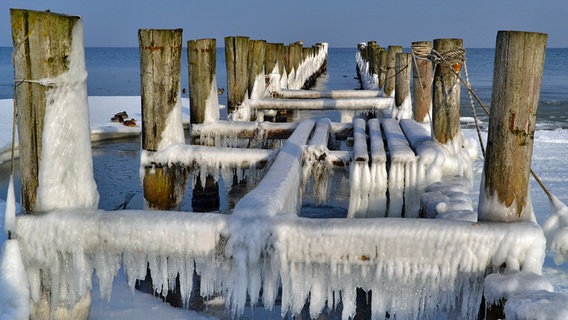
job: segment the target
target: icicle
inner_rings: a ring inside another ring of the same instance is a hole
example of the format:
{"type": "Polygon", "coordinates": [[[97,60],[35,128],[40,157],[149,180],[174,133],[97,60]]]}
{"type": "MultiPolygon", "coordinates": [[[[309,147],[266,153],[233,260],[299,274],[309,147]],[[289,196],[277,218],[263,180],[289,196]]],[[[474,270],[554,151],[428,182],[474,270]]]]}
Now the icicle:
{"type": "Polygon", "coordinates": [[[16,212],[16,204],[14,191],[13,180],[12,174],[10,177],[6,201],[5,213],[4,230],[9,236],[11,238],[10,234],[15,230],[16,224],[15,218],[16,212]]]}

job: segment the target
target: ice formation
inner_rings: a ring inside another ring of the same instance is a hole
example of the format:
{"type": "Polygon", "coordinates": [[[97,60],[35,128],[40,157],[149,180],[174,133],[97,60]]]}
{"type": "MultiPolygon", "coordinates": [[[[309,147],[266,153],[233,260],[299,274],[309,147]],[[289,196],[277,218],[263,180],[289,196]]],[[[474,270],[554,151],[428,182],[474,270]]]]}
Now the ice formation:
{"type": "Polygon", "coordinates": [[[557,198],[554,195],[551,200],[552,214],[545,220],[543,227],[547,241],[548,248],[555,254],[554,258],[555,264],[561,264],[568,260],[568,207],[557,198]]]}
{"type": "Polygon", "coordinates": [[[47,87],[44,126],[42,136],[42,147],[39,164],[37,197],[34,209],[38,211],[46,211],[55,208],[69,208],[73,207],[94,208],[98,206],[99,195],[93,175],[87,94],[85,59],[83,44],[83,32],[82,23],[79,19],[73,28],[72,35],[71,51],[68,60],[68,70],[57,77],[39,80],[41,84],[47,87]]]}
{"type": "Polygon", "coordinates": [[[166,118],[164,128],[161,134],[161,138],[158,144],[157,149],[159,151],[164,149],[172,145],[184,143],[185,140],[182,120],[181,99],[181,90],[182,89],[178,88],[177,92],[176,102],[170,111],[166,118]]]}
{"type": "MultiPolygon", "coordinates": [[[[102,297],[109,297],[113,279],[122,264],[129,282],[133,287],[136,279],[144,278],[148,262],[152,271],[155,288],[158,292],[172,288],[176,273],[180,275],[182,296],[187,301],[192,285],[193,262],[201,276],[201,292],[205,296],[218,292],[224,295],[228,307],[237,314],[242,312],[248,296],[255,302],[261,289],[264,307],[272,308],[280,283],[282,287],[282,312],[299,312],[309,296],[311,315],[319,314],[327,301],[331,307],[341,297],[343,305],[343,320],[355,312],[355,287],[373,291],[372,309],[374,317],[382,317],[388,312],[404,319],[433,318],[437,315],[459,313],[462,319],[476,314],[481,300],[483,278],[487,270],[496,270],[505,262],[509,270],[540,273],[545,251],[545,241],[541,229],[533,223],[525,222],[503,224],[423,219],[308,219],[289,214],[270,215],[265,203],[241,214],[237,210],[232,216],[199,213],[147,211],[124,211],[106,212],[89,209],[57,210],[39,215],[18,216],[17,235],[21,241],[21,251],[30,284],[31,296],[34,301],[38,300],[40,268],[51,285],[52,303],[71,304],[91,289],[91,277],[94,273],[98,280],[102,297]]],[[[289,205],[282,204],[282,213],[295,206],[297,199],[288,196],[289,205]]],[[[287,182],[277,179],[272,182],[284,188],[289,186],[287,182]]],[[[243,204],[251,208],[251,198],[243,204]]]]}
{"type": "Polygon", "coordinates": [[[517,320],[528,319],[554,319],[559,320],[568,318],[568,295],[553,293],[546,291],[539,291],[539,292],[524,294],[520,294],[513,297],[505,303],[505,315],[507,319],[517,320]]]}
{"type": "Polygon", "coordinates": [[[371,178],[369,164],[368,165],[369,159],[367,148],[366,125],[365,119],[357,118],[353,122],[353,135],[354,139],[353,154],[353,161],[351,161],[349,178],[350,190],[350,196],[349,207],[347,216],[351,218],[367,217],[368,203],[371,185],[371,178]]]}
{"type": "Polygon", "coordinates": [[[539,274],[532,272],[523,272],[512,272],[504,274],[500,273],[489,274],[484,281],[484,295],[487,304],[498,304],[501,299],[508,300],[516,295],[543,291],[554,292],[554,287],[548,279],[539,274]]]}
{"type": "Polygon", "coordinates": [[[25,320],[29,319],[30,311],[29,299],[30,295],[27,277],[20,251],[18,240],[11,239],[4,242],[0,258],[0,319],[5,320],[25,320]]]}
{"type": "MultiPolygon", "coordinates": [[[[358,49],[355,56],[356,64],[358,69],[361,82],[363,89],[370,90],[378,90],[378,83],[379,83],[377,74],[371,74],[369,69],[369,63],[363,59],[359,50],[358,49]]],[[[359,44],[366,46],[366,43],[359,44]]]]}
{"type": "MultiPolygon", "coordinates": [[[[387,213],[388,217],[403,217],[404,199],[405,194],[410,199],[411,193],[415,193],[413,190],[415,186],[413,184],[416,162],[416,156],[410,147],[399,125],[398,121],[388,118],[384,118],[381,123],[387,142],[391,160],[389,171],[388,187],[389,193],[389,207],[387,213]]],[[[416,217],[417,212],[410,212],[411,208],[406,208],[407,217],[416,217]]]]}
{"type": "Polygon", "coordinates": [[[329,137],[331,133],[331,121],[327,118],[318,119],[313,135],[308,144],[305,148],[303,154],[303,163],[302,167],[303,175],[303,185],[305,190],[306,186],[311,182],[313,186],[316,202],[318,204],[326,203],[329,195],[329,189],[330,177],[333,173],[333,166],[329,148],[328,147],[329,141],[329,137]]]}

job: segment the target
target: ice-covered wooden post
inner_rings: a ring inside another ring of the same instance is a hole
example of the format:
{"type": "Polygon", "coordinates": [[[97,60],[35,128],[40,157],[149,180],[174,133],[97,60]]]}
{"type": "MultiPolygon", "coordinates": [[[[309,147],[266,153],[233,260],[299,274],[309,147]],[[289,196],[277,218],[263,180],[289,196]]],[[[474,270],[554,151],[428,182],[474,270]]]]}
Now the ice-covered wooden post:
{"type": "Polygon", "coordinates": [[[383,48],[381,48],[379,54],[379,59],[378,80],[378,90],[384,92],[384,87],[386,78],[386,74],[388,57],[388,51],[383,48]]]}
{"type": "Polygon", "coordinates": [[[392,45],[388,47],[388,52],[386,66],[386,71],[384,88],[384,92],[385,96],[393,96],[395,88],[396,82],[396,53],[402,53],[402,46],[394,46],[392,45]]]}
{"type": "MultiPolygon", "coordinates": [[[[141,29],[138,31],[139,41],[141,79],[142,125],[142,149],[146,152],[153,152],[160,151],[171,145],[184,143],[184,135],[181,117],[181,65],[182,29],[161,30],[153,29],[141,29]]],[[[168,210],[179,208],[183,195],[182,191],[187,177],[186,168],[174,165],[154,164],[153,166],[145,168],[143,183],[144,196],[148,207],[152,209],[168,210]]]]}
{"type": "Polygon", "coordinates": [[[239,36],[230,36],[225,38],[225,54],[226,64],[227,86],[227,94],[228,112],[232,113],[244,100],[248,84],[248,47],[249,37],[239,36]]]}
{"type": "Polygon", "coordinates": [[[248,67],[249,67],[248,74],[248,90],[249,98],[262,98],[264,91],[264,85],[261,84],[264,82],[264,76],[265,72],[264,68],[266,51],[266,41],[262,40],[249,40],[248,67]]]}
{"type": "MultiPolygon", "coordinates": [[[[10,9],[14,51],[13,55],[15,88],[14,96],[18,117],[20,164],[22,184],[22,203],[26,211],[47,211],[59,208],[97,208],[99,196],[93,176],[87,96],[87,72],[85,66],[82,22],[80,17],[37,11],[10,9]]],[[[67,303],[52,300],[52,293],[67,286],[56,281],[60,275],[46,267],[38,279],[31,279],[31,310],[30,319],[88,319],[91,300],[90,290],[67,303]]]]}
{"type": "MultiPolygon", "coordinates": [[[[188,41],[188,74],[190,93],[190,121],[192,125],[207,122],[219,117],[216,77],[216,39],[200,39],[188,41]]],[[[193,211],[197,212],[217,210],[219,207],[219,200],[218,185],[213,177],[209,175],[205,177],[203,183],[200,175],[195,175],[196,182],[193,190],[192,205],[193,211]]]]}
{"type": "Polygon", "coordinates": [[[298,43],[293,43],[288,46],[288,58],[286,67],[288,71],[288,84],[290,89],[300,89],[303,84],[297,84],[297,75],[300,64],[302,60],[302,44],[298,43]]]}
{"type": "MultiPolygon", "coordinates": [[[[460,82],[453,71],[460,73],[463,61],[454,57],[450,59],[446,58],[442,61],[437,63],[435,69],[433,87],[432,132],[433,139],[441,144],[445,144],[453,139],[459,131],[460,121],[460,82]]],[[[433,43],[433,49],[443,57],[447,57],[449,53],[458,51],[463,49],[463,39],[435,39],[433,43]]]]}
{"type": "Polygon", "coordinates": [[[203,123],[218,119],[218,101],[216,77],[216,39],[200,39],[187,41],[188,74],[190,93],[190,123],[203,123]]]}
{"type": "Polygon", "coordinates": [[[499,31],[497,35],[494,65],[493,88],[486,155],[484,165],[483,181],[481,185],[479,204],[479,220],[490,221],[502,221],[535,220],[528,198],[528,187],[536,118],[543,72],[547,35],[540,33],[509,31],[499,31]]]}
{"type": "Polygon", "coordinates": [[[410,76],[412,68],[412,55],[409,53],[398,53],[396,56],[396,67],[395,69],[396,73],[395,80],[396,78],[395,89],[395,107],[393,110],[393,117],[397,119],[408,119],[412,117],[412,104],[410,92],[410,76]]]}
{"type": "Polygon", "coordinates": [[[419,56],[422,52],[430,52],[432,48],[432,41],[420,41],[412,43],[412,49],[415,53],[416,56],[413,71],[413,112],[414,120],[421,123],[424,122],[430,122],[430,117],[432,106],[432,64],[431,60],[419,56]],[[420,49],[421,53],[415,52],[420,49]]]}
{"type": "Polygon", "coordinates": [[[279,73],[278,69],[275,70],[278,61],[279,51],[283,44],[275,43],[268,43],[266,44],[265,55],[265,72],[268,76],[269,75],[273,72],[279,73]]]}

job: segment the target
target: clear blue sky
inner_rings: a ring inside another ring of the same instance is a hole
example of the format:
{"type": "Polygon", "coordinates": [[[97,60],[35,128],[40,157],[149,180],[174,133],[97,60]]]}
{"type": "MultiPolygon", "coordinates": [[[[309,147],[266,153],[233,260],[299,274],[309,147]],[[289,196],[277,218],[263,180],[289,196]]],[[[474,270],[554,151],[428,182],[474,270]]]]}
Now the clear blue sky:
{"type": "Polygon", "coordinates": [[[398,45],[409,47],[412,41],[431,40],[437,38],[463,38],[465,47],[494,47],[497,30],[535,31],[549,34],[547,47],[568,47],[568,0],[459,0],[455,1],[433,0],[363,0],[359,1],[333,0],[200,0],[0,0],[0,46],[12,46],[10,25],[9,8],[21,8],[39,10],[49,9],[54,12],[76,15],[83,17],[85,46],[138,46],[137,30],[141,28],[154,28],[158,29],[183,28],[184,41],[202,38],[216,38],[218,47],[224,46],[223,37],[238,35],[275,42],[289,43],[301,40],[308,46],[317,42],[327,42],[333,47],[355,47],[358,42],[374,40],[381,46],[398,45]]]}

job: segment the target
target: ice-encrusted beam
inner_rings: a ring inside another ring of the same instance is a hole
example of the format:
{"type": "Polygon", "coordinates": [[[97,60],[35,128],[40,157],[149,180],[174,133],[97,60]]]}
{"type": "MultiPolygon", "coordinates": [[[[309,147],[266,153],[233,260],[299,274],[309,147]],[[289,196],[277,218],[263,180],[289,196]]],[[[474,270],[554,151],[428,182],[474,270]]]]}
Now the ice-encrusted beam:
{"type": "Polygon", "coordinates": [[[393,102],[393,97],[376,97],[374,98],[361,98],[331,99],[327,98],[313,99],[257,99],[249,101],[251,108],[261,110],[261,109],[276,110],[293,110],[297,109],[304,110],[353,110],[362,111],[384,110],[390,108],[393,102]]]}
{"type": "Polygon", "coordinates": [[[355,289],[359,287],[373,291],[372,311],[375,316],[396,312],[397,316],[410,319],[456,312],[463,318],[470,318],[478,311],[486,272],[506,266],[508,271],[527,271],[541,274],[546,242],[541,228],[532,222],[500,223],[482,223],[434,219],[310,219],[288,214],[268,217],[260,212],[255,216],[238,214],[230,215],[185,212],[124,210],[108,212],[92,209],[53,210],[43,214],[18,216],[16,232],[30,284],[32,299],[38,300],[40,275],[51,280],[53,302],[70,303],[91,290],[93,273],[97,276],[102,297],[110,297],[113,280],[121,266],[126,272],[128,282],[133,286],[136,279],[143,278],[149,262],[157,291],[170,289],[176,276],[180,275],[182,297],[189,298],[194,262],[201,277],[201,291],[203,295],[222,293],[233,310],[242,310],[248,294],[257,299],[262,286],[264,306],[273,307],[278,287],[282,285],[282,313],[301,311],[309,295],[311,316],[322,311],[326,300],[331,302],[341,292],[344,319],[355,312],[355,289]]]}
{"type": "Polygon", "coordinates": [[[308,99],[329,98],[333,99],[348,98],[365,98],[380,97],[380,93],[375,90],[332,90],[328,91],[306,90],[294,90],[283,89],[272,93],[272,97],[276,98],[291,99],[299,98],[308,99]]]}
{"type": "Polygon", "coordinates": [[[353,119],[354,134],[353,160],[350,165],[350,172],[349,176],[350,192],[349,206],[348,210],[347,217],[352,218],[363,218],[367,216],[369,194],[371,183],[370,171],[368,163],[369,161],[369,155],[367,146],[366,123],[364,119],[360,118],[353,119]]]}
{"type": "Polygon", "coordinates": [[[270,169],[259,183],[256,188],[243,197],[236,205],[233,212],[234,216],[270,216],[287,213],[298,214],[301,204],[301,198],[300,187],[302,172],[302,166],[303,146],[306,144],[315,125],[315,121],[311,119],[301,122],[279,152],[270,169]]]}

